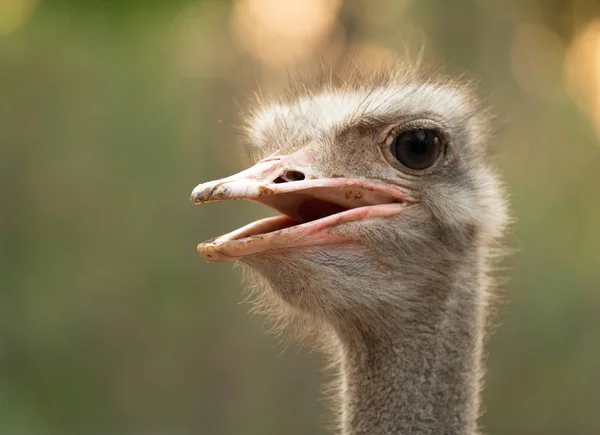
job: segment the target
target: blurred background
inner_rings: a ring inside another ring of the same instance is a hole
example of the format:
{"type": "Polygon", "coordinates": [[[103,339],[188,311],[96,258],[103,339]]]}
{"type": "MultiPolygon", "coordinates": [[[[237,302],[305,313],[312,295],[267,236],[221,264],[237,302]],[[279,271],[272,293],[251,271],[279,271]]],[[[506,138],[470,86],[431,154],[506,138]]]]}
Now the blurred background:
{"type": "Polygon", "coordinates": [[[271,91],[285,86],[289,69],[310,66],[318,57],[334,64],[345,62],[349,52],[373,62],[404,55],[406,46],[426,46],[425,58],[476,78],[497,109],[500,129],[492,150],[508,184],[516,218],[508,242],[517,252],[504,262],[506,282],[490,345],[483,423],[488,434],[600,435],[600,76],[600,3],[590,0],[347,0],[128,0],[0,0],[0,434],[149,434],[270,435],[322,434],[330,415],[319,389],[323,376],[319,356],[292,346],[284,352],[276,339],[265,334],[262,317],[248,317],[237,275],[228,264],[204,264],[194,250],[197,243],[269,213],[258,206],[236,202],[193,208],[188,196],[195,184],[242,169],[246,156],[237,141],[238,114],[257,85],[271,91]]]}

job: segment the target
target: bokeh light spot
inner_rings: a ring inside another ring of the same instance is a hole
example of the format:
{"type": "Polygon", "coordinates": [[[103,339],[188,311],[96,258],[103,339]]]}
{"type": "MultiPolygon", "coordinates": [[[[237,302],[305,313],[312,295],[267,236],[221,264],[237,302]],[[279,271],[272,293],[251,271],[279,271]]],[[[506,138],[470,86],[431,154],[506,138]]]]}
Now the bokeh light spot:
{"type": "Polygon", "coordinates": [[[597,135],[600,139],[600,19],[595,19],[578,33],[570,45],[565,60],[565,83],[568,93],[578,106],[590,117],[597,135]]]}
{"type": "Polygon", "coordinates": [[[23,26],[28,21],[38,4],[38,0],[0,0],[0,36],[11,33],[23,26]]]}
{"type": "Polygon", "coordinates": [[[314,54],[334,28],[337,20],[337,15],[341,4],[341,0],[237,0],[232,16],[232,23],[233,31],[239,44],[262,62],[274,66],[303,60],[314,54]]]}

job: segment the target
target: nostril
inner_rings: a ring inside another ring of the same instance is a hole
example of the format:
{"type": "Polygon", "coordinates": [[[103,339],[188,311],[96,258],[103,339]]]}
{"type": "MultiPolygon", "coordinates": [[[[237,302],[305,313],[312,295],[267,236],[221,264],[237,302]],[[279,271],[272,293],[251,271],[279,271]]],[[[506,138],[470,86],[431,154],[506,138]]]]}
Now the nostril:
{"type": "Polygon", "coordinates": [[[304,174],[300,171],[290,170],[291,171],[287,171],[283,174],[276,178],[276,179],[272,182],[277,184],[289,182],[300,181],[304,180],[306,178],[304,174]]]}
{"type": "Polygon", "coordinates": [[[301,172],[297,171],[288,171],[283,175],[283,179],[287,181],[300,181],[305,179],[305,175],[301,172]]]}

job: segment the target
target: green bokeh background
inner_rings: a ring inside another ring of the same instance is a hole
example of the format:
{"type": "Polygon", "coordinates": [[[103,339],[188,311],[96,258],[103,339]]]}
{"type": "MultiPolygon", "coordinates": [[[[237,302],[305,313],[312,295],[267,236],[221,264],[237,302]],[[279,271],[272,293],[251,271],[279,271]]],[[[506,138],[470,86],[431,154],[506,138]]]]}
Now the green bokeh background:
{"type": "MultiPolygon", "coordinates": [[[[232,3],[213,0],[58,1],[40,1],[19,27],[0,35],[0,434],[182,434],[239,435],[322,434],[330,415],[319,389],[324,378],[319,356],[292,346],[284,352],[277,340],[264,333],[263,318],[248,316],[237,275],[228,264],[204,264],[194,250],[198,242],[233,229],[269,212],[257,206],[240,202],[193,208],[187,198],[197,182],[223,176],[244,167],[244,151],[236,141],[237,114],[255,85],[286,74],[252,56],[232,35],[232,3]]],[[[565,92],[562,54],[515,35],[527,25],[546,29],[554,46],[568,48],[578,33],[600,15],[595,1],[542,1],[354,0],[344,2],[338,14],[338,58],[355,43],[367,43],[402,52],[405,41],[425,41],[428,55],[478,79],[499,113],[499,136],[491,148],[509,187],[515,221],[508,240],[515,253],[503,263],[506,278],[490,344],[483,423],[488,433],[500,435],[600,435],[600,142],[591,119],[565,92]]],[[[26,0],[5,0],[0,13],[8,14],[7,7],[26,0]]]]}

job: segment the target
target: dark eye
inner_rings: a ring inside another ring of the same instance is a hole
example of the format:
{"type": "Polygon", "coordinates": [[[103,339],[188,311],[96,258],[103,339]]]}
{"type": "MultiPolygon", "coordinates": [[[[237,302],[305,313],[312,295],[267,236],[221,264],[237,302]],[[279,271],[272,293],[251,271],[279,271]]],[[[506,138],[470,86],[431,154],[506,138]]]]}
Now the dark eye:
{"type": "Polygon", "coordinates": [[[400,133],[392,143],[390,149],[392,154],[401,164],[410,169],[419,170],[425,169],[430,167],[436,162],[442,151],[443,147],[443,139],[441,135],[438,131],[430,129],[417,129],[400,133]]]}

